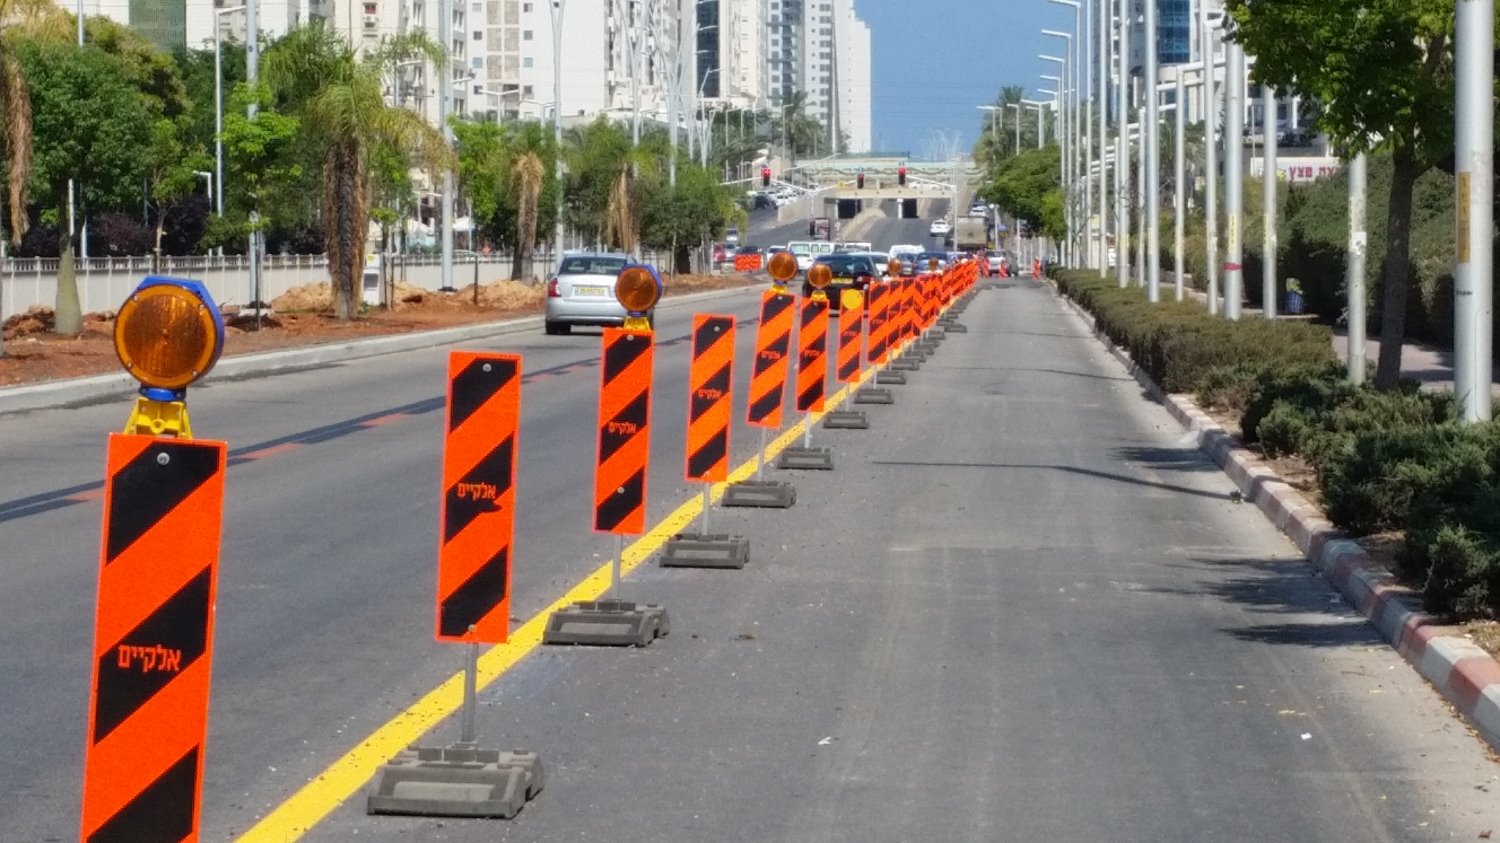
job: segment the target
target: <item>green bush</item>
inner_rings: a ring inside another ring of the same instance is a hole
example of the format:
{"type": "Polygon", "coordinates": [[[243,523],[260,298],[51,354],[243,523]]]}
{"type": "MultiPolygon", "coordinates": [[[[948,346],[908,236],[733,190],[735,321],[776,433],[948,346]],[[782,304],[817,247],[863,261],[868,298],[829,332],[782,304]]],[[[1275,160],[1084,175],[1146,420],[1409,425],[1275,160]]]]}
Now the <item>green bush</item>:
{"type": "Polygon", "coordinates": [[[1359,535],[1405,528],[1411,520],[1414,504],[1444,512],[1456,509],[1462,499],[1494,477],[1489,449],[1471,429],[1452,423],[1425,427],[1380,428],[1353,433],[1346,447],[1328,454],[1320,475],[1320,486],[1329,518],[1337,525],[1359,535]]]}
{"type": "Polygon", "coordinates": [[[1258,435],[1263,451],[1269,456],[1275,457],[1300,453],[1305,447],[1304,443],[1314,429],[1310,423],[1306,411],[1283,398],[1275,402],[1272,407],[1258,422],[1258,435]]]}
{"type": "Polygon", "coordinates": [[[1352,394],[1357,388],[1349,384],[1341,368],[1336,364],[1265,368],[1258,375],[1255,389],[1246,404],[1241,419],[1241,427],[1245,441],[1252,443],[1259,441],[1263,435],[1260,429],[1261,421],[1278,403],[1301,415],[1308,426],[1319,424],[1323,415],[1352,394]]]}
{"type": "MultiPolygon", "coordinates": [[[[1431,612],[1469,617],[1495,617],[1500,608],[1500,548],[1493,534],[1486,535],[1461,525],[1443,524],[1422,546],[1427,564],[1427,573],[1424,585],[1424,608],[1431,612]]],[[[1416,536],[1408,536],[1408,546],[1415,544],[1416,536]]]]}

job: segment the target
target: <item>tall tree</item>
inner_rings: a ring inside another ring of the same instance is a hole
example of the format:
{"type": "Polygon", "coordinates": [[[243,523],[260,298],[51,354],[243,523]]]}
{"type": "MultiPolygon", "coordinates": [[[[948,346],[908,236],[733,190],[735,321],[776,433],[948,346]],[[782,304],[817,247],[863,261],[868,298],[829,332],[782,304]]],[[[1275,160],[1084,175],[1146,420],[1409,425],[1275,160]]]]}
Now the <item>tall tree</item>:
{"type": "Polygon", "coordinates": [[[545,175],[544,165],[541,157],[535,151],[525,151],[516,157],[514,172],[517,185],[517,246],[514,251],[513,278],[524,281],[536,241],[538,218],[538,206],[545,175]]]}
{"type": "Polygon", "coordinates": [[[48,204],[45,214],[59,223],[59,264],[55,310],[55,332],[66,335],[79,334],[83,327],[76,280],[74,244],[91,209],[110,209],[138,201],[144,168],[142,150],[151,146],[152,108],[136,88],[123,62],[91,44],[81,48],[66,42],[23,42],[19,54],[30,84],[33,135],[35,139],[33,182],[44,190],[48,204]],[[74,183],[75,214],[71,225],[67,214],[70,180],[74,183]]]}
{"type": "Polygon", "coordinates": [[[1282,3],[1229,0],[1229,10],[1237,25],[1236,37],[1255,58],[1255,81],[1299,91],[1324,105],[1319,127],[1347,152],[1389,150],[1394,163],[1387,218],[1387,247],[1382,266],[1382,297],[1380,347],[1375,386],[1389,390],[1398,384],[1409,291],[1412,196],[1416,179],[1452,152],[1454,0],[1322,0],[1316,3],[1282,3]]]}
{"type": "Polygon", "coordinates": [[[370,153],[382,140],[414,154],[415,161],[437,168],[445,164],[450,155],[442,136],[414,112],[385,104],[378,66],[360,59],[348,41],[319,21],[294,29],[267,50],[263,67],[264,77],[281,102],[299,116],[308,147],[317,151],[322,163],[322,213],[336,318],[352,319],[356,311],[356,284],[361,275],[369,233],[371,192],[370,153]]]}

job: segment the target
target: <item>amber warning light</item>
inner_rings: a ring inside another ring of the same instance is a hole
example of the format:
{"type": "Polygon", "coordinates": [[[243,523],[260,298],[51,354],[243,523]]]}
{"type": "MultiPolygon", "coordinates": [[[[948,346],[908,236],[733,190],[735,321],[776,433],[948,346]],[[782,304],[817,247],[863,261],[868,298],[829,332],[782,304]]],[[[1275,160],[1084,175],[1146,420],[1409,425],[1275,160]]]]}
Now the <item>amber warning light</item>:
{"type": "Polygon", "coordinates": [[[798,270],[796,257],[789,252],[778,252],[771,257],[768,267],[768,272],[777,284],[781,285],[795,277],[798,270]]]}
{"type": "Polygon", "coordinates": [[[116,353],[125,370],[141,383],[140,398],[126,432],[190,437],[183,400],[188,386],[206,376],[214,366],[223,349],[225,330],[222,318],[206,287],[199,281],[149,276],[136,288],[120,308],[115,321],[114,342],[116,353]]]}
{"type": "Polygon", "coordinates": [[[615,282],[615,294],[617,299],[626,309],[628,316],[625,327],[634,330],[647,330],[651,327],[648,314],[663,294],[664,287],[661,279],[655,268],[648,265],[631,265],[622,270],[615,282]]]}

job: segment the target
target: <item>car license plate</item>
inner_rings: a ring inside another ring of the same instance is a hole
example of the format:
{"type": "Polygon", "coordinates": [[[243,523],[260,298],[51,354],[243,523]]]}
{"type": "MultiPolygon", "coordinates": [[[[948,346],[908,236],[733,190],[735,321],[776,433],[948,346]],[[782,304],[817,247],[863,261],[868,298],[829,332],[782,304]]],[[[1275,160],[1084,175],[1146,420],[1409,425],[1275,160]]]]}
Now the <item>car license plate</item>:
{"type": "Polygon", "coordinates": [[[609,294],[609,288],[602,286],[575,286],[574,291],[575,295],[590,296],[604,296],[609,294]]]}
{"type": "Polygon", "coordinates": [[[832,284],[836,286],[849,286],[853,284],[853,279],[850,277],[834,277],[832,280],[832,284]]]}

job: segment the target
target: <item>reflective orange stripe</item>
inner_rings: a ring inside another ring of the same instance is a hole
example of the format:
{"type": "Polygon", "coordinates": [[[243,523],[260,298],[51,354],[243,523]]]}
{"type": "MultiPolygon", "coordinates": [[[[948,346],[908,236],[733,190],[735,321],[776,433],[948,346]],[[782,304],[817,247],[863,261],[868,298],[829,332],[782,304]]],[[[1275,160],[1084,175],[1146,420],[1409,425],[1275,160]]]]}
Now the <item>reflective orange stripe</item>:
{"type": "Polygon", "coordinates": [[[839,339],[835,372],[840,382],[849,383],[856,381],[861,370],[861,356],[864,334],[864,305],[852,307],[846,306],[841,309],[839,317],[839,339]]]}
{"type": "Polygon", "coordinates": [[[514,483],[519,423],[522,358],[518,355],[455,351],[449,354],[447,406],[443,466],[436,618],[436,639],[441,640],[504,644],[508,635],[515,497],[514,483]]]}
{"type": "Polygon", "coordinates": [[[868,326],[869,340],[867,361],[877,364],[883,364],[888,360],[889,322],[888,318],[891,298],[891,285],[885,282],[873,282],[869,288],[869,314],[868,326]]]}
{"type": "Polygon", "coordinates": [[[756,351],[749,394],[747,421],[749,425],[775,429],[781,426],[785,389],[790,366],[791,345],[796,297],[767,290],[762,297],[756,341],[756,351]]]}
{"type": "Polygon", "coordinates": [[[210,684],[214,613],[227,447],[221,442],[116,434],[109,436],[104,516],[83,791],[82,840],[197,840],[210,684]]]}
{"type": "Polygon", "coordinates": [[[598,532],[621,534],[639,534],[645,531],[646,474],[649,455],[649,417],[654,338],[651,332],[609,328],[604,331],[595,486],[594,530],[598,532]]]}
{"type": "Polygon", "coordinates": [[[688,403],[688,416],[685,478],[690,481],[723,481],[728,479],[735,324],[734,316],[697,314],[694,319],[688,403]]]}

